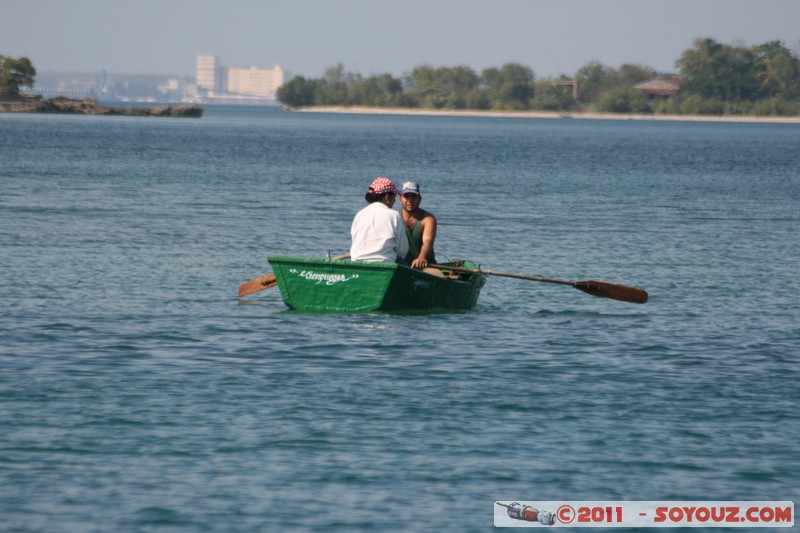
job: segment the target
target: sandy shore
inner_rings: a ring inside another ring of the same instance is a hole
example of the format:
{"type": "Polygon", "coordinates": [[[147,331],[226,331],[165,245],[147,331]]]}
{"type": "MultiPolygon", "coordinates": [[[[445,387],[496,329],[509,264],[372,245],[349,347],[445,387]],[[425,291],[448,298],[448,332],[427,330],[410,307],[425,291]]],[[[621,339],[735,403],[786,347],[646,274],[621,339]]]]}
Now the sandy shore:
{"type": "Polygon", "coordinates": [[[443,110],[400,108],[355,107],[335,106],[316,106],[312,107],[294,109],[293,111],[302,112],[333,113],[404,115],[441,116],[490,117],[525,118],[564,118],[598,120],[625,120],[670,121],[716,122],[763,123],[785,123],[800,124],[800,116],[787,117],[735,116],[661,115],[631,114],[587,113],[564,113],[531,111],[517,112],[513,111],[443,110]]]}

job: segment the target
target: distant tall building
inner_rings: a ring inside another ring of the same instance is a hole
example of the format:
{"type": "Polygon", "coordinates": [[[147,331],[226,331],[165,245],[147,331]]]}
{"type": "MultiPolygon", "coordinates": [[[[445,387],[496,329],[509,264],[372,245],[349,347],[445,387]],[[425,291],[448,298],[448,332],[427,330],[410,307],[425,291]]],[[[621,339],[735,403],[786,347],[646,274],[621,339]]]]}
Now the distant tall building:
{"type": "Polygon", "coordinates": [[[277,90],[285,83],[285,72],[278,64],[274,68],[270,69],[251,67],[247,68],[237,67],[233,67],[227,68],[227,84],[226,88],[228,92],[252,96],[258,96],[268,98],[275,98],[277,90]]]}
{"type": "Polygon", "coordinates": [[[198,55],[196,66],[196,82],[198,87],[212,92],[219,91],[222,87],[222,83],[221,68],[219,60],[216,56],[204,55],[198,55]]]}

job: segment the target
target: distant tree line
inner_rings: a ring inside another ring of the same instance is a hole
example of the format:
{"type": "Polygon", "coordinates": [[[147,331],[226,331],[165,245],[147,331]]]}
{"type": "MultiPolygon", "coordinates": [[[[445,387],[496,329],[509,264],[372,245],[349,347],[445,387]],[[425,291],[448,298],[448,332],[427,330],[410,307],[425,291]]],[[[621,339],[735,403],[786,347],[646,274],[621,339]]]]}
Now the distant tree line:
{"type": "Polygon", "coordinates": [[[800,61],[797,54],[777,40],[751,47],[725,45],[710,39],[699,39],[675,61],[678,73],[660,73],[646,66],[624,65],[617,69],[593,61],[580,68],[573,77],[536,79],[531,68],[516,63],[485,69],[479,74],[467,66],[446,67],[419,66],[401,79],[388,74],[366,77],[346,71],[341,64],[328,69],[320,79],[294,78],[280,88],[277,95],[282,104],[292,107],[321,106],[362,106],[437,109],[581,111],[731,115],[800,115],[800,61]],[[653,98],[633,86],[655,78],[677,76],[683,81],[679,92],[671,98],[653,98]],[[573,93],[572,81],[578,84],[577,100],[573,93]]]}

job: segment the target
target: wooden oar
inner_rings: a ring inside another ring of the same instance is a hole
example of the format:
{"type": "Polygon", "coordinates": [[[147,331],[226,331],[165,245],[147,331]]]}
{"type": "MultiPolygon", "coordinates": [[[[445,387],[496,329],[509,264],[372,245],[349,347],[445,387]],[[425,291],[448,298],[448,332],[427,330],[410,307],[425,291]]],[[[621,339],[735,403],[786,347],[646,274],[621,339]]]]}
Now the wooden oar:
{"type": "Polygon", "coordinates": [[[431,264],[430,267],[458,272],[506,277],[534,281],[569,285],[586,293],[595,296],[608,298],[626,302],[642,304],[648,300],[648,293],[640,288],[593,280],[576,282],[526,275],[449,266],[445,265],[431,264]]]}
{"type": "MultiPolygon", "coordinates": [[[[272,287],[277,286],[277,280],[274,272],[255,279],[251,280],[240,285],[238,291],[238,295],[240,298],[272,287]]],[[[334,260],[343,260],[349,258],[351,254],[347,253],[331,258],[334,260]]]]}
{"type": "Polygon", "coordinates": [[[240,298],[277,285],[277,280],[275,274],[271,273],[261,277],[251,280],[240,285],[238,291],[238,295],[240,298]]]}

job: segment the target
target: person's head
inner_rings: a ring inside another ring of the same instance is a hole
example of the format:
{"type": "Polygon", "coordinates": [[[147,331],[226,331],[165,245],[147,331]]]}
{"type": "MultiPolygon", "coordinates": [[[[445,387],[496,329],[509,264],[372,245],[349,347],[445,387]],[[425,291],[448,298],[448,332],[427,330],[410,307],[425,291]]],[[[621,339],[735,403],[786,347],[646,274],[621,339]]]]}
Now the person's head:
{"type": "Polygon", "coordinates": [[[396,195],[398,191],[392,181],[385,177],[377,177],[370,186],[365,196],[365,198],[368,203],[372,203],[380,201],[391,207],[393,206],[396,195]]]}
{"type": "Polygon", "coordinates": [[[401,190],[399,191],[401,203],[404,210],[411,212],[416,211],[419,207],[421,199],[420,187],[417,182],[404,182],[401,190]]]}

